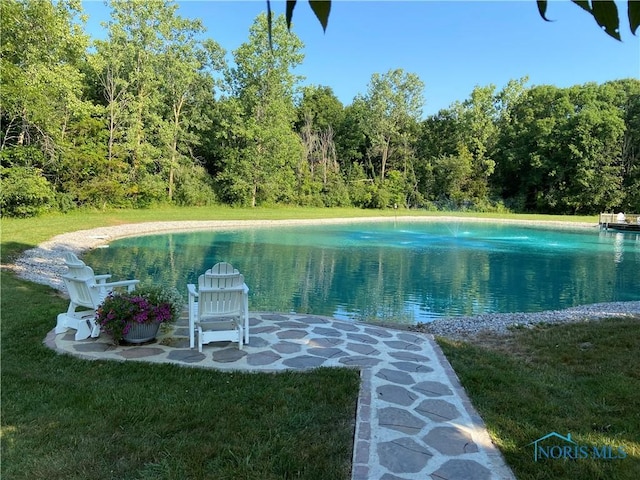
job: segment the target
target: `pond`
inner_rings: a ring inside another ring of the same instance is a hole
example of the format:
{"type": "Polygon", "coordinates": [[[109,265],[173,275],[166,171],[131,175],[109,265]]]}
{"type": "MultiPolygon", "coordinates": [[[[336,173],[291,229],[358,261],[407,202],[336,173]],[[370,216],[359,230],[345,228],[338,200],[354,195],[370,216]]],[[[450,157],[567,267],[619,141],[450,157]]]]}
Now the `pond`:
{"type": "Polygon", "coordinates": [[[640,234],[601,232],[596,229],[554,230],[533,226],[480,222],[387,222],[375,223],[325,224],[314,226],[283,226],[154,235],[120,239],[107,246],[85,253],[84,258],[98,273],[111,272],[116,279],[137,278],[144,283],[162,283],[175,286],[186,295],[186,283],[197,283],[197,277],[219,260],[230,262],[243,273],[250,290],[250,310],[309,313],[348,320],[393,322],[407,324],[433,321],[439,318],[490,313],[535,312],[595,303],[640,300],[640,234]]]}

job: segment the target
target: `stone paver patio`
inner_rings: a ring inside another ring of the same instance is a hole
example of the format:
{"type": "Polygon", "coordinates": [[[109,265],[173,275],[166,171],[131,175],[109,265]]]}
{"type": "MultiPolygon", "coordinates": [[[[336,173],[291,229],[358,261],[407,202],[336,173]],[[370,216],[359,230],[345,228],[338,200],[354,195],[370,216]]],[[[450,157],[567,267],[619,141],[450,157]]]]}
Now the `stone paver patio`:
{"type": "Polygon", "coordinates": [[[456,480],[515,479],[497,448],[492,444],[483,422],[473,408],[450,365],[430,335],[363,324],[344,322],[312,315],[251,313],[250,343],[241,350],[229,343],[214,343],[206,345],[202,353],[189,348],[187,321],[183,319],[151,343],[139,346],[114,346],[107,335],[94,339],[74,341],[74,330],[56,336],[52,330],[45,340],[45,344],[57,351],[88,359],[103,359],[168,363],[224,370],[240,370],[260,372],[342,366],[360,369],[362,382],[358,402],[353,457],[352,480],[407,480],[411,479],[456,480]]]}

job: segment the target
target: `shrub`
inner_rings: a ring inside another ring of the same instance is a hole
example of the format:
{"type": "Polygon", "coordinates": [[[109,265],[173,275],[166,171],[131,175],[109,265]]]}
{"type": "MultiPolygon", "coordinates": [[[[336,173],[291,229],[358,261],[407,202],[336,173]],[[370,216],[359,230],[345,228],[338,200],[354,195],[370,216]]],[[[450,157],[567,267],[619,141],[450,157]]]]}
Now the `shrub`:
{"type": "Polygon", "coordinates": [[[203,206],[215,204],[217,202],[217,198],[211,178],[204,168],[200,166],[187,167],[181,166],[176,170],[175,193],[174,200],[177,205],[186,206],[203,206]]]}
{"type": "Polygon", "coordinates": [[[0,192],[0,209],[3,216],[22,217],[32,217],[50,209],[55,199],[55,191],[39,169],[31,167],[14,166],[12,167],[0,167],[0,177],[2,185],[0,192]]]}

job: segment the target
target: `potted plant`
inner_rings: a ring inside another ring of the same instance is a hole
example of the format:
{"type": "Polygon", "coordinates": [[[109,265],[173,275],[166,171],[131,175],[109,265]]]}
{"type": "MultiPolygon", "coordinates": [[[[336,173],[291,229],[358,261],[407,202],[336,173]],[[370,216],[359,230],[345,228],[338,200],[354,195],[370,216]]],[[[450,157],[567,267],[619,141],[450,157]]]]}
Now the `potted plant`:
{"type": "Polygon", "coordinates": [[[184,302],[178,291],[174,288],[168,288],[160,286],[144,286],[132,292],[111,292],[96,311],[96,322],[102,330],[112,336],[114,343],[118,344],[124,340],[129,343],[144,343],[155,338],[161,324],[173,322],[179,318],[184,302]]]}

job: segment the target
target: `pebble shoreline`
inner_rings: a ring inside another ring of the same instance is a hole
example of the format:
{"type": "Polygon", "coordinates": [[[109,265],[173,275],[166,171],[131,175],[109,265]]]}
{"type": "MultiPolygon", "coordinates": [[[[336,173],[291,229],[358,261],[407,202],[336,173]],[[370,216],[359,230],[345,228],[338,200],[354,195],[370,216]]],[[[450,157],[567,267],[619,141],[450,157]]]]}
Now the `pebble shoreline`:
{"type": "MultiPolygon", "coordinates": [[[[102,246],[117,238],[162,233],[217,229],[264,227],[276,227],[284,225],[309,225],[321,223],[345,223],[390,221],[390,217],[371,217],[367,218],[308,220],[242,221],[211,221],[155,222],[122,225],[71,232],[56,236],[34,248],[27,250],[12,264],[5,266],[25,280],[50,286],[64,293],[66,293],[60,276],[66,271],[63,259],[64,252],[72,252],[79,255],[84,251],[102,246]]],[[[416,325],[411,329],[451,338],[469,338],[481,332],[490,332],[496,334],[507,334],[512,327],[521,327],[530,328],[537,323],[566,323],[605,318],[640,317],[640,301],[605,303],[580,306],[563,310],[532,313],[517,313],[485,314],[469,317],[444,318],[430,323],[416,325]]],[[[486,219],[451,217],[402,217],[397,220],[422,222],[427,221],[457,221],[496,222],[496,219],[486,219]]],[[[501,222],[528,225],[538,224],[551,225],[557,228],[598,228],[592,224],[579,224],[560,222],[535,222],[515,220],[500,220],[501,222]]]]}
{"type": "Polygon", "coordinates": [[[640,301],[602,303],[579,306],[561,310],[555,310],[532,313],[511,313],[485,314],[469,317],[461,317],[449,318],[416,325],[412,330],[430,333],[434,335],[463,340],[487,332],[499,335],[506,335],[514,328],[531,328],[538,324],[551,324],[572,323],[612,318],[625,318],[636,317],[640,321],[640,301]]]}

